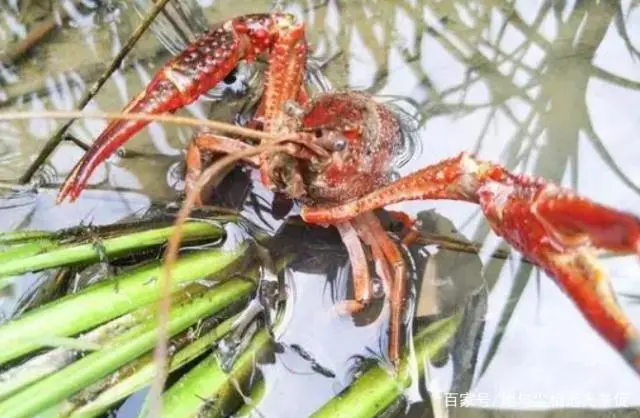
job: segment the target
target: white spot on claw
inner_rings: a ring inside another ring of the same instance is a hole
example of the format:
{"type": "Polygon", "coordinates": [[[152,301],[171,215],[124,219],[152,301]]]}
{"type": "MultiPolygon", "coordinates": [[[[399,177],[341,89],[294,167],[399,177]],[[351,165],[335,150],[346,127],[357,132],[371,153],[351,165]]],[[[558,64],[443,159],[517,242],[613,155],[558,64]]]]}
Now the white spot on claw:
{"type": "Polygon", "coordinates": [[[489,181],[483,185],[478,191],[478,194],[484,196],[490,195],[490,203],[499,219],[502,220],[502,215],[505,207],[514,191],[514,187],[493,181],[489,181]]]}
{"type": "Polygon", "coordinates": [[[467,174],[474,174],[478,171],[479,165],[466,153],[462,155],[460,163],[463,172],[467,174]]]}
{"type": "Polygon", "coordinates": [[[166,79],[170,81],[180,93],[185,93],[188,89],[192,81],[187,77],[179,72],[175,71],[171,68],[167,68],[164,72],[166,79]]]}

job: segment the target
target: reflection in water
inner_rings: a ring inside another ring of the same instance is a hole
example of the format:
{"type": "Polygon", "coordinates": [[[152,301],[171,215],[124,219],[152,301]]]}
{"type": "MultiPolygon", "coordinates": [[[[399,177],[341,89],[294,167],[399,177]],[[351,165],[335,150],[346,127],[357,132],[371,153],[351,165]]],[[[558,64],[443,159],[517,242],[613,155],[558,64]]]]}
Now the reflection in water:
{"type": "MultiPolygon", "coordinates": [[[[313,52],[334,88],[361,88],[393,102],[415,116],[419,146],[399,170],[403,175],[466,149],[503,164],[511,170],[544,176],[611,206],[636,212],[640,202],[640,147],[634,146],[640,95],[638,52],[640,48],[640,12],[635,1],[500,1],[334,1],[283,1],[281,6],[306,21],[313,52]]],[[[481,278],[491,288],[479,352],[464,360],[458,341],[447,362],[429,371],[433,408],[447,400],[435,392],[451,390],[452,372],[478,361],[476,373],[458,388],[473,387],[469,402],[477,406],[513,409],[578,406],[611,407],[640,404],[640,382],[613,350],[600,340],[550,279],[515,256],[504,262],[488,256],[501,243],[491,234],[475,206],[449,202],[409,202],[398,206],[413,215],[432,207],[456,226],[453,232],[482,243],[481,264],[468,279],[481,278]]],[[[354,327],[350,320],[329,319],[326,314],[332,298],[325,291],[325,278],[334,278],[336,298],[343,299],[349,273],[333,256],[323,259],[319,250],[295,273],[296,311],[282,338],[285,343],[302,347],[320,365],[336,373],[335,380],[314,372],[295,350],[284,351],[281,362],[262,372],[275,383],[258,407],[264,413],[279,410],[278,416],[297,416],[312,411],[350,382],[350,356],[379,352],[379,328],[354,327]],[[279,400],[294,393],[310,394],[303,404],[287,403],[285,412],[279,400]],[[306,272],[312,262],[321,269],[306,272]],[[325,271],[334,262],[336,271],[325,271]]],[[[81,95],[128,38],[139,17],[127,2],[105,2],[107,10],[89,2],[61,2],[68,17],[19,61],[0,66],[2,106],[7,110],[68,109],[75,107],[81,95]]],[[[147,207],[150,200],[173,200],[181,183],[167,173],[181,158],[178,154],[192,133],[189,129],[154,125],[127,144],[128,158],[115,158],[95,172],[92,189],[76,205],[52,206],[53,189],[15,205],[3,205],[0,227],[59,228],[86,220],[108,224],[147,207]]],[[[180,23],[181,32],[172,35],[164,29],[182,15],[168,15],[153,30],[161,39],[148,34],[88,107],[92,110],[119,110],[142,88],[150,75],[191,35],[180,23]]],[[[0,179],[16,179],[60,122],[36,120],[0,125],[0,179]]],[[[0,39],[7,50],[18,40],[24,39],[43,13],[40,1],[1,5],[0,39]]],[[[186,15],[204,16],[209,23],[245,13],[270,10],[271,1],[221,1],[181,1],[186,15]]],[[[615,287],[636,296],[640,293],[635,259],[607,259],[615,287]]],[[[47,184],[64,178],[82,151],[67,142],[57,149],[44,173],[47,184]]],[[[207,115],[211,105],[216,119],[232,120],[244,103],[233,94],[221,107],[206,99],[185,110],[195,115],[207,115]]],[[[82,142],[90,143],[105,125],[104,121],[77,121],[69,133],[82,142]]],[[[454,275],[442,273],[443,263],[434,283],[440,298],[462,286],[454,275]]],[[[623,309],[640,325],[640,305],[622,297],[623,309]]],[[[270,219],[256,223],[278,229],[282,220],[270,219]]],[[[444,254],[428,248],[432,261],[444,254]]],[[[203,21],[187,26],[198,32],[203,21]]]]}

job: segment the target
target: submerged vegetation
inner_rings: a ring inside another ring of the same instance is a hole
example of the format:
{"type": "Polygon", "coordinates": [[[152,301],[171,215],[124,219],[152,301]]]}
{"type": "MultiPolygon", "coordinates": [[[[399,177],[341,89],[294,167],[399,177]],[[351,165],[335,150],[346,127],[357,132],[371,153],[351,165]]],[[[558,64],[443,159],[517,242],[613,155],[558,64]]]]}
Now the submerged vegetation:
{"type": "MultiPolygon", "coordinates": [[[[0,412],[3,417],[28,417],[47,412],[48,416],[86,417],[98,415],[152,382],[156,365],[150,352],[157,340],[157,302],[160,298],[158,277],[161,267],[157,261],[147,262],[134,259],[166,243],[168,228],[150,229],[157,221],[142,223],[91,231],[92,238],[101,244],[106,258],[118,271],[63,297],[34,306],[26,306],[27,311],[0,325],[0,339],[4,342],[0,362],[4,370],[0,375],[0,412]],[[113,239],[127,240],[126,252],[111,252],[113,239]],[[165,241],[158,239],[152,244],[148,238],[151,233],[159,237],[163,230],[165,241]],[[143,228],[145,232],[131,232],[143,228]]],[[[230,364],[218,350],[206,355],[225,337],[235,333],[241,322],[239,314],[257,288],[260,269],[250,246],[243,244],[232,250],[221,250],[217,245],[189,249],[178,259],[173,271],[172,306],[167,327],[171,340],[169,370],[175,374],[188,366],[189,371],[170,386],[163,397],[163,412],[169,416],[216,416],[233,411],[254,397],[241,397],[242,392],[254,393],[263,384],[256,374],[256,362],[274,348],[271,333],[264,329],[250,332],[243,342],[230,338],[227,343],[243,345],[230,364]]],[[[414,353],[407,353],[397,377],[379,365],[365,372],[345,394],[327,404],[316,413],[321,416],[351,415],[369,403],[370,412],[358,412],[371,417],[389,407],[401,397],[402,389],[411,383],[410,362],[417,361],[418,370],[425,370],[424,363],[450,344],[460,319],[459,313],[424,327],[415,336],[414,353]],[[372,389],[382,391],[380,400],[369,396],[372,389]]],[[[39,271],[45,268],[75,269],[79,272],[98,259],[71,257],[83,244],[70,243],[54,247],[41,246],[36,252],[26,252],[20,258],[23,271],[39,271]],[[43,266],[38,257],[51,255],[56,261],[43,266]]],[[[0,254],[17,254],[20,248],[43,243],[43,238],[55,243],[81,240],[79,230],[54,234],[40,233],[21,234],[9,233],[1,238],[5,246],[0,254]]],[[[211,226],[228,222],[228,217],[207,216],[206,221],[191,221],[186,225],[187,241],[222,238],[220,228],[211,226]]],[[[293,253],[289,249],[275,264],[279,270],[292,260],[293,253]]],[[[94,255],[102,252],[94,248],[94,255]]]]}

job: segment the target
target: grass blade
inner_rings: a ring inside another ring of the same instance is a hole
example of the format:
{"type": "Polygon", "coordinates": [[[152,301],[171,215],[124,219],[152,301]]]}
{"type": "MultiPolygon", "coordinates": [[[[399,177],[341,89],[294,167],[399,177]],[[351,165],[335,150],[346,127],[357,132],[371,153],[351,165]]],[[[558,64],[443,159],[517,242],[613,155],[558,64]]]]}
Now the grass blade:
{"type": "MultiPolygon", "coordinates": [[[[70,396],[153,348],[157,338],[156,321],[150,320],[140,326],[114,339],[101,350],[88,355],[55,374],[41,380],[0,403],[0,416],[7,418],[31,417],[70,396]]],[[[216,313],[231,303],[248,296],[255,288],[255,281],[235,279],[218,285],[212,290],[186,304],[172,309],[168,329],[171,335],[182,331],[202,318],[216,313]]]]}
{"type": "MultiPolygon", "coordinates": [[[[67,296],[28,312],[23,316],[0,326],[0,365],[33,351],[47,346],[47,338],[72,336],[147,304],[156,301],[160,294],[158,278],[161,274],[162,266],[161,262],[156,262],[122,274],[110,281],[105,281],[89,287],[78,293],[67,296]]],[[[220,278],[227,272],[237,266],[246,251],[246,245],[228,252],[218,249],[194,252],[181,258],[174,267],[172,287],[174,291],[186,283],[208,277],[220,278]]]]}
{"type": "Polygon", "coordinates": [[[49,239],[54,239],[56,234],[55,232],[36,230],[22,230],[18,231],[7,232],[0,234],[0,245],[9,245],[28,242],[36,240],[49,239]]]}
{"type": "MultiPolygon", "coordinates": [[[[141,323],[155,318],[157,314],[157,306],[152,303],[127,313],[76,338],[51,338],[47,340],[55,342],[59,339],[58,348],[32,358],[21,364],[11,368],[0,374],[0,401],[24,387],[61,369],[78,359],[84,351],[93,351],[96,345],[99,349],[101,345],[141,324],[141,323]]],[[[189,300],[193,297],[201,294],[209,289],[207,286],[193,283],[172,295],[173,303],[178,304],[189,300]]],[[[255,281],[255,275],[251,276],[255,281]]]]}
{"type": "MultiPolygon", "coordinates": [[[[13,244],[10,246],[0,250],[0,271],[5,268],[5,266],[20,260],[24,260],[37,255],[60,247],[58,243],[52,240],[46,239],[37,239],[39,240],[27,241],[13,244]]],[[[12,274],[10,270],[6,275],[25,273],[30,270],[22,270],[12,274]]]]}
{"type": "MultiPolygon", "coordinates": [[[[32,242],[13,248],[0,253],[0,277],[4,277],[42,270],[48,268],[66,266],[81,263],[100,261],[103,256],[116,256],[136,250],[144,249],[162,244],[168,240],[174,230],[173,226],[169,227],[159,228],[107,238],[98,242],[88,242],[76,244],[60,245],[48,240],[32,242]],[[101,248],[96,248],[98,243],[101,248]]],[[[184,225],[184,242],[205,239],[217,239],[224,235],[224,231],[221,226],[207,222],[191,222],[184,225]]]]}
{"type": "Polygon", "coordinates": [[[211,417],[224,416],[225,412],[233,411],[243,404],[237,392],[236,385],[244,386],[253,374],[256,360],[271,347],[271,339],[266,329],[262,329],[255,336],[247,348],[236,360],[230,372],[226,373],[222,368],[215,354],[210,355],[171,387],[163,396],[163,416],[187,418],[205,416],[211,417]]]}
{"type": "Polygon", "coordinates": [[[406,352],[401,361],[397,376],[393,376],[389,371],[378,365],[374,366],[357,379],[346,389],[328,402],[311,416],[314,418],[338,418],[342,417],[357,418],[370,418],[378,416],[392,406],[402,396],[403,392],[411,383],[411,372],[416,371],[420,376],[424,371],[425,363],[447,345],[453,337],[462,318],[461,312],[455,315],[437,322],[420,331],[414,338],[415,356],[417,364],[413,364],[406,352]]]}
{"type": "MultiPolygon", "coordinates": [[[[155,367],[152,361],[152,355],[148,355],[143,364],[137,370],[100,393],[89,402],[78,408],[76,404],[68,402],[60,407],[63,415],[72,418],[85,418],[94,417],[103,413],[109,408],[126,397],[150,384],[155,374],[155,367]]],[[[232,329],[232,324],[239,315],[235,315],[223,322],[214,329],[203,335],[195,341],[177,352],[171,359],[169,366],[169,371],[174,371],[193,360],[202,354],[232,329]]]]}
{"type": "MultiPolygon", "coordinates": [[[[264,388],[259,386],[265,382],[261,380],[250,379],[254,374],[254,368],[256,360],[268,351],[272,343],[269,333],[266,329],[259,330],[248,345],[235,360],[229,373],[225,372],[218,361],[216,354],[212,354],[174,384],[163,396],[163,415],[168,416],[193,417],[208,416],[219,416],[228,411],[235,411],[245,402],[238,396],[237,385],[250,386],[252,395],[261,396],[264,388]]],[[[294,258],[288,254],[275,262],[275,271],[280,271],[294,258]]],[[[140,418],[148,416],[149,398],[139,414],[140,418]]],[[[250,412],[249,407],[245,413],[250,412]]]]}

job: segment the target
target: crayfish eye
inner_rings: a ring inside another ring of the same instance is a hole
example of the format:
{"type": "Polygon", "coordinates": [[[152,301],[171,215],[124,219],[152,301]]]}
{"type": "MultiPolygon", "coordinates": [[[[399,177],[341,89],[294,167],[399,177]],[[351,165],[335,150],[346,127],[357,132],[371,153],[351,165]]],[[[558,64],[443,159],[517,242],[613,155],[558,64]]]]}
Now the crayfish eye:
{"type": "Polygon", "coordinates": [[[348,142],[346,138],[342,135],[336,131],[319,128],[312,131],[315,138],[315,143],[330,152],[337,152],[344,151],[347,147],[348,142]]]}
{"type": "Polygon", "coordinates": [[[234,84],[237,79],[237,72],[238,72],[237,68],[235,68],[224,78],[223,82],[226,84],[234,84]]]}
{"type": "Polygon", "coordinates": [[[345,150],[347,146],[347,142],[345,138],[340,138],[336,140],[333,145],[334,151],[341,151],[345,150]]]}

